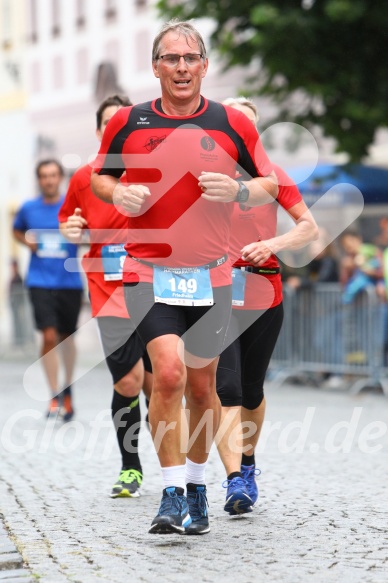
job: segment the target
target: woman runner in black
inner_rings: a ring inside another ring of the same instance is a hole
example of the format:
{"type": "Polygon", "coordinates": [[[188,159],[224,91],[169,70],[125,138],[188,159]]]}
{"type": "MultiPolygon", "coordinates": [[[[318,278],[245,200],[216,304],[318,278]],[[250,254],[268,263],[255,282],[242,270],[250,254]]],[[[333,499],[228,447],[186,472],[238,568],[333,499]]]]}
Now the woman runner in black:
{"type": "MultiPolygon", "coordinates": [[[[275,202],[251,209],[248,203],[234,205],[231,236],[230,254],[234,261],[233,272],[233,307],[230,325],[228,346],[220,357],[217,373],[217,392],[222,403],[221,430],[222,437],[217,443],[219,453],[225,467],[227,478],[223,486],[227,488],[225,511],[232,515],[250,512],[258,497],[258,491],[255,476],[260,473],[255,464],[255,449],[260,435],[265,413],[264,382],[267,370],[283,322],[282,288],[279,264],[275,254],[280,250],[301,248],[318,236],[317,226],[294,183],[280,167],[274,165],[279,185],[279,194],[275,202]],[[286,234],[276,237],[276,217],[279,204],[283,207],[297,224],[286,234]],[[241,421],[249,426],[251,434],[240,442],[234,438],[238,432],[241,421]]],[[[256,126],[258,119],[257,109],[253,102],[244,98],[229,98],[224,104],[239,110],[256,126]]]]}

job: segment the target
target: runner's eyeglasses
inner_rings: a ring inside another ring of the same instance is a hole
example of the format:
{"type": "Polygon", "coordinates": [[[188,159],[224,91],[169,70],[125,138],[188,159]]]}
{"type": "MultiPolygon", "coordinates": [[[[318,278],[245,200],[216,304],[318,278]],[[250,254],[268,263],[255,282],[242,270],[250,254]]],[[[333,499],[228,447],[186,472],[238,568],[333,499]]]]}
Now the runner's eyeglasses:
{"type": "Polygon", "coordinates": [[[159,56],[158,59],[161,59],[165,65],[169,67],[173,67],[177,66],[181,58],[184,59],[187,66],[193,66],[199,63],[204,55],[200,54],[189,53],[184,55],[172,54],[168,54],[159,56]]]}

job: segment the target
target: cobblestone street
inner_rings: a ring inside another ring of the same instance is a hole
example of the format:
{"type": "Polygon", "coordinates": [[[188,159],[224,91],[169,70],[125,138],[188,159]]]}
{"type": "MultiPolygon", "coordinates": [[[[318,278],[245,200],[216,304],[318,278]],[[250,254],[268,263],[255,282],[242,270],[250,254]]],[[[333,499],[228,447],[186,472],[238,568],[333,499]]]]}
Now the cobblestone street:
{"type": "Polygon", "coordinates": [[[262,473],[259,479],[260,499],[253,513],[239,517],[230,517],[222,510],[226,491],[220,486],[225,477],[216,451],[212,450],[207,475],[211,523],[211,534],[199,537],[149,535],[148,529],[159,505],[162,486],[161,476],[150,436],[144,427],[140,433],[144,478],[141,498],[110,500],[109,492],[119,473],[120,461],[110,418],[111,381],[103,364],[89,371],[87,364],[77,367],[80,376],[74,387],[76,415],[71,423],[47,421],[44,415],[47,403],[35,400],[23,387],[23,376],[31,362],[0,362],[2,379],[0,421],[1,435],[0,511],[8,538],[0,529],[0,550],[3,555],[22,556],[23,562],[0,563],[0,580],[91,583],[100,581],[225,582],[242,583],[255,581],[284,582],[386,582],[388,578],[387,422],[388,418],[388,398],[373,394],[351,395],[290,386],[267,388],[267,419],[257,457],[262,473]]]}

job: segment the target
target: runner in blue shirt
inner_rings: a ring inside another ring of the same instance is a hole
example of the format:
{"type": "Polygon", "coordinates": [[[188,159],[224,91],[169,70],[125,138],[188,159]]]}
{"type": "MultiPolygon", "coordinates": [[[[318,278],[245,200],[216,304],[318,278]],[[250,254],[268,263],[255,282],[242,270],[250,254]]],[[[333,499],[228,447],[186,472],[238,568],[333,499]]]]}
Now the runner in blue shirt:
{"type": "Polygon", "coordinates": [[[71,398],[71,385],[74,368],[76,352],[73,335],[75,331],[82,301],[82,283],[79,273],[66,271],[65,259],[77,257],[77,246],[69,243],[63,238],[58,229],[58,213],[63,203],[64,198],[60,193],[60,187],[63,177],[63,170],[58,160],[43,160],[37,165],[36,174],[41,194],[38,198],[25,202],[16,214],[13,226],[13,232],[16,240],[25,245],[32,251],[26,281],[33,310],[36,328],[42,333],[41,356],[45,374],[52,394],[47,416],[57,415],[62,405],[64,421],[70,420],[74,414],[71,398]],[[62,391],[58,385],[59,369],[59,353],[56,349],[57,345],[62,342],[61,353],[65,370],[65,387],[62,391]]]}

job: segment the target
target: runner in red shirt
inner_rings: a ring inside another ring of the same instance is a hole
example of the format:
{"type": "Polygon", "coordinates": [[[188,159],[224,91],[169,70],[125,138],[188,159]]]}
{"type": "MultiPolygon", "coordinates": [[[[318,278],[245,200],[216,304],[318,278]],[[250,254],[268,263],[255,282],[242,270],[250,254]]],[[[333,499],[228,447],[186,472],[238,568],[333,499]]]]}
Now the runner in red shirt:
{"type": "MultiPolygon", "coordinates": [[[[279,185],[279,192],[276,202],[253,208],[246,205],[234,204],[230,245],[230,255],[233,261],[233,308],[229,331],[230,338],[236,338],[221,354],[217,371],[217,390],[222,406],[221,426],[225,420],[222,438],[218,443],[218,449],[227,473],[227,479],[224,485],[227,489],[226,502],[224,508],[231,515],[249,512],[259,496],[255,476],[261,472],[256,468],[254,452],[260,435],[265,413],[265,402],[263,385],[268,366],[279,335],[283,319],[282,288],[280,269],[276,254],[282,249],[296,249],[304,246],[317,237],[318,231],[316,224],[295,184],[280,167],[274,165],[279,185]],[[284,235],[276,236],[277,222],[277,212],[279,205],[285,209],[297,225],[284,235]],[[250,425],[254,432],[239,443],[233,442],[233,438],[241,421],[250,425]],[[247,244],[250,240],[257,243],[247,244]],[[241,457],[241,446],[244,452],[241,457]]],[[[255,127],[259,117],[255,104],[244,98],[230,99],[223,103],[242,111],[255,127]]]]}
{"type": "Polygon", "coordinates": [[[244,197],[256,205],[277,196],[276,176],[263,149],[258,135],[240,112],[205,99],[200,93],[202,79],[207,74],[208,62],[202,37],[190,23],[172,21],[165,25],[154,41],[152,61],[153,71],[161,84],[161,99],[120,110],[107,127],[92,178],[92,189],[102,200],[119,205],[129,216],[129,235],[123,279],[128,310],[137,321],[137,330],[147,347],[153,370],[153,386],[149,414],[153,437],[161,465],[165,487],[159,512],[152,523],[150,533],[185,532],[189,534],[203,534],[210,531],[206,503],[205,467],[210,447],[209,432],[213,437],[219,423],[220,405],[215,389],[217,358],[222,349],[231,311],[231,272],[228,257],[230,222],[234,201],[244,190],[244,197]],[[181,438],[181,404],[184,393],[189,417],[189,447],[181,438]],[[235,178],[237,164],[244,169],[249,179],[241,188],[235,178]],[[127,187],[118,183],[123,170],[126,174],[127,187]],[[187,483],[187,498],[183,493],[187,483]]]}
{"type": "MultiPolygon", "coordinates": [[[[137,497],[142,480],[142,469],[138,453],[138,436],[140,425],[139,393],[143,385],[144,372],[142,356],[147,370],[145,374],[145,386],[150,386],[150,364],[145,352],[145,348],[138,335],[134,333],[135,326],[129,318],[124,299],[122,280],[122,270],[125,254],[123,243],[126,239],[127,219],[112,205],[108,205],[97,198],[90,189],[91,166],[87,165],[78,169],[71,179],[64,203],[59,213],[60,229],[69,241],[80,243],[86,231],[88,235],[89,250],[84,256],[82,262],[88,281],[92,315],[97,321],[107,364],[112,376],[114,387],[112,406],[112,416],[122,457],[122,468],[119,477],[112,490],[111,497],[137,497]],[[132,435],[132,439],[125,442],[125,435],[132,435]]],[[[109,120],[121,107],[131,105],[127,97],[116,96],[108,97],[97,110],[97,138],[101,140],[109,120]]]]}

